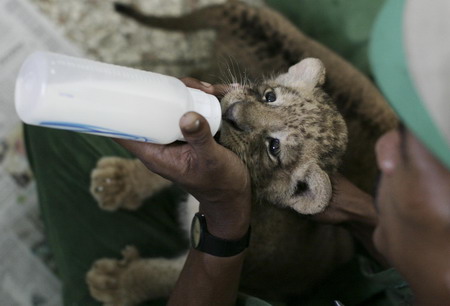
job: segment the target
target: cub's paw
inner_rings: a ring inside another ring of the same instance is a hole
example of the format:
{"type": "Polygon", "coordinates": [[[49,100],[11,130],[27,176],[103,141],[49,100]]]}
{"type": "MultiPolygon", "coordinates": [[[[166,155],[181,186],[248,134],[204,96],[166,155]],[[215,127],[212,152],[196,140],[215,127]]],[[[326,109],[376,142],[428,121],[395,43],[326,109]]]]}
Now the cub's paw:
{"type": "Polygon", "coordinates": [[[91,181],[90,192],[103,210],[114,211],[120,208],[132,210],[139,208],[142,200],[138,191],[137,183],[135,177],[136,173],[135,161],[129,159],[114,157],[104,157],[99,160],[96,167],[91,173],[91,181]]]}
{"type": "Polygon", "coordinates": [[[123,306],[134,305],[141,301],[136,301],[136,297],[133,296],[133,292],[128,290],[133,284],[129,279],[129,269],[133,262],[141,260],[137,249],[133,246],[129,246],[122,251],[123,258],[122,260],[110,259],[100,259],[95,262],[86,276],[86,280],[91,296],[108,306],[123,306]]]}
{"type": "Polygon", "coordinates": [[[141,302],[158,298],[167,297],[173,289],[186,259],[186,254],[174,259],[160,258],[150,258],[146,259],[140,258],[138,250],[134,247],[128,247],[122,251],[123,260],[107,259],[101,259],[95,262],[86,276],[86,281],[92,296],[99,301],[111,306],[116,306],[135,305],[141,302]]]}

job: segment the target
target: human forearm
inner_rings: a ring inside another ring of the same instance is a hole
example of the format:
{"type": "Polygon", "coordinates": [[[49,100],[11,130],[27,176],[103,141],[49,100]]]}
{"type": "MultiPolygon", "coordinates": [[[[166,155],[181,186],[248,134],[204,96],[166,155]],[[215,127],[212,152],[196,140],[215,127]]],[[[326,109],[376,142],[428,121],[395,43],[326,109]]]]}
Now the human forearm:
{"type": "Polygon", "coordinates": [[[177,305],[234,305],[236,300],[238,289],[241,270],[245,255],[245,251],[235,256],[229,257],[217,257],[191,249],[186,262],[168,304],[172,306],[177,305]]]}
{"type": "MultiPolygon", "coordinates": [[[[236,299],[242,265],[245,257],[245,251],[230,257],[221,257],[210,255],[206,253],[191,249],[186,262],[170,299],[169,305],[234,305],[236,299]]],[[[222,213],[217,216],[215,206],[220,204],[222,207],[227,204],[209,203],[200,205],[200,212],[204,214],[208,228],[208,232],[217,237],[228,240],[235,240],[244,237],[249,229],[250,217],[250,195],[245,192],[236,200],[231,199],[226,208],[232,208],[230,212],[226,209],[218,210],[222,213]]]]}
{"type": "Polygon", "coordinates": [[[374,199],[369,195],[361,191],[348,195],[347,202],[345,209],[346,217],[342,224],[346,228],[347,228],[356,240],[365,248],[367,252],[383,266],[388,267],[389,265],[384,256],[379,253],[373,242],[373,235],[378,219],[374,205],[374,199]]]}
{"type": "Polygon", "coordinates": [[[365,248],[368,253],[375,259],[384,267],[388,267],[389,265],[384,256],[379,253],[375,246],[373,242],[373,235],[375,227],[374,225],[357,222],[349,222],[348,224],[344,225],[361,245],[365,248]]]}
{"type": "Polygon", "coordinates": [[[377,250],[373,242],[373,235],[378,219],[375,208],[373,197],[356,188],[353,192],[347,194],[346,197],[347,202],[344,209],[345,211],[346,217],[342,224],[346,228],[348,229],[355,238],[366,250],[366,251],[382,265],[386,267],[389,266],[385,258],[377,250]]]}
{"type": "Polygon", "coordinates": [[[354,192],[346,194],[346,204],[343,209],[346,216],[341,225],[348,229],[355,239],[365,248],[367,252],[383,266],[389,266],[385,258],[377,250],[373,242],[373,235],[378,219],[375,208],[373,197],[359,190],[354,190],[354,192]]]}
{"type": "Polygon", "coordinates": [[[370,254],[382,264],[386,265],[385,259],[375,248],[372,237],[375,228],[378,221],[378,217],[375,209],[373,197],[359,189],[344,177],[340,175],[336,175],[333,179],[333,185],[335,189],[335,194],[328,208],[322,213],[314,216],[313,219],[320,222],[333,224],[345,227],[368,252],[370,254]]]}

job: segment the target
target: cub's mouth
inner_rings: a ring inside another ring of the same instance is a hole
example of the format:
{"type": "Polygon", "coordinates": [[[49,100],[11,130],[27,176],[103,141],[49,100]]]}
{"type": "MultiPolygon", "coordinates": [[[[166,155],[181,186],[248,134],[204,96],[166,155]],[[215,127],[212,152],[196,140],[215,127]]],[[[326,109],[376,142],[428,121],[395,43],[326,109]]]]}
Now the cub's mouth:
{"type": "Polygon", "coordinates": [[[223,121],[227,123],[228,123],[229,126],[234,129],[238,131],[242,132],[245,131],[241,128],[239,126],[236,122],[237,121],[234,121],[228,118],[222,117],[223,121]]]}
{"type": "Polygon", "coordinates": [[[213,137],[214,139],[217,143],[221,144],[221,131],[219,130],[213,137]]]}

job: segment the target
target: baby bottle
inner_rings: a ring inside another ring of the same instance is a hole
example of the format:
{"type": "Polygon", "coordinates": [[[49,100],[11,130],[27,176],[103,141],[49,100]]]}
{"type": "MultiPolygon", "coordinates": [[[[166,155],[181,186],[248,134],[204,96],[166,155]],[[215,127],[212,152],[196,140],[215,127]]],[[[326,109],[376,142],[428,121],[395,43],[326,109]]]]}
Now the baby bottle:
{"type": "Polygon", "coordinates": [[[221,119],[221,110],[219,102],[215,96],[207,94],[199,90],[186,87],[181,81],[176,78],[160,74],[47,52],[35,52],[26,59],[21,68],[16,82],[15,95],[16,110],[21,120],[28,124],[70,130],[99,135],[163,144],[167,144],[183,138],[179,125],[180,118],[188,111],[195,111],[207,119],[213,135],[219,130],[221,119]]]}

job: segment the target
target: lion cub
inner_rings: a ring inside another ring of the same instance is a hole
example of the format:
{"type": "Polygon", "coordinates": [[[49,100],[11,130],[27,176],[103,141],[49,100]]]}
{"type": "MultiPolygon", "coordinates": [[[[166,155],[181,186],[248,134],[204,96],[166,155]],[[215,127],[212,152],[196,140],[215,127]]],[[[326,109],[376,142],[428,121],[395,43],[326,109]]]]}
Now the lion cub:
{"type": "MultiPolygon", "coordinates": [[[[353,244],[349,233],[338,227],[311,222],[303,215],[321,212],[328,204],[332,195],[330,176],[336,172],[346,149],[347,139],[347,129],[344,120],[331,99],[322,89],[325,81],[325,67],[319,59],[307,58],[290,67],[287,72],[259,84],[231,88],[221,101],[223,121],[218,142],[234,152],[245,162],[251,174],[253,191],[252,236],[242,274],[240,290],[262,298],[281,300],[304,293],[326,277],[333,269],[349,260],[353,253],[353,244]]],[[[168,296],[173,288],[184,263],[186,253],[177,258],[140,258],[135,248],[128,248],[123,252],[124,260],[102,259],[94,264],[87,277],[92,295],[100,301],[114,305],[133,305],[145,300],[168,296]]],[[[140,200],[169,185],[168,181],[149,171],[139,161],[114,158],[103,158],[93,172],[91,191],[101,207],[110,210],[121,208],[136,209],[140,204],[140,200]]],[[[188,233],[188,225],[197,209],[195,199],[189,198],[187,203],[180,203],[180,221],[188,233]]]]}

